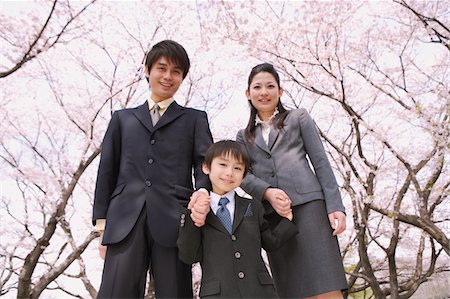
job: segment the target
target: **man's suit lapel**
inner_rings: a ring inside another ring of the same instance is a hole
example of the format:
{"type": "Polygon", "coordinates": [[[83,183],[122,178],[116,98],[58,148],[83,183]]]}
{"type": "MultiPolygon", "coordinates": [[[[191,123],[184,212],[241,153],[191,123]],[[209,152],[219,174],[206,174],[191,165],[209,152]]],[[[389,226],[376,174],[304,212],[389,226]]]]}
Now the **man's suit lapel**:
{"type": "Polygon", "coordinates": [[[142,124],[145,127],[151,132],[154,130],[153,127],[151,118],[150,113],[149,106],[148,108],[148,103],[147,101],[142,105],[137,107],[135,111],[133,111],[133,112],[138,119],[142,124]]]}
{"type": "Polygon", "coordinates": [[[154,127],[153,130],[157,130],[173,121],[177,118],[184,113],[185,108],[179,105],[175,102],[173,102],[167,109],[160,119],[154,127]]]}
{"type": "Polygon", "coordinates": [[[166,125],[174,120],[180,116],[184,111],[184,107],[181,106],[174,102],[170,105],[155,126],[153,126],[147,101],[142,105],[137,107],[134,113],[138,119],[148,131],[153,132],[166,125]]]}

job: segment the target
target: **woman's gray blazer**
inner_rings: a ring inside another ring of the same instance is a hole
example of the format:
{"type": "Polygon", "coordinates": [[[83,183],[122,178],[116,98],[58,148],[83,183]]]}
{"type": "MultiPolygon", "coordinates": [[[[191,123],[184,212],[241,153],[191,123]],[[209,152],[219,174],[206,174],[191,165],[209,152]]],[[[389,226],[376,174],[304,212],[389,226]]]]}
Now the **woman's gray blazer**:
{"type": "Polygon", "coordinates": [[[286,126],[280,131],[271,128],[268,145],[264,142],[260,126],[256,126],[254,142],[246,141],[244,129],[238,132],[236,140],[244,146],[251,159],[251,170],[241,185],[242,189],[253,197],[262,200],[265,190],[270,187],[275,187],[284,190],[290,198],[293,206],[298,205],[314,200],[321,199],[325,200],[328,214],[335,211],[345,211],[336,180],[313,120],[305,109],[289,110],[284,122],[286,126]],[[308,157],[313,167],[313,171],[308,162],[308,157]]]}

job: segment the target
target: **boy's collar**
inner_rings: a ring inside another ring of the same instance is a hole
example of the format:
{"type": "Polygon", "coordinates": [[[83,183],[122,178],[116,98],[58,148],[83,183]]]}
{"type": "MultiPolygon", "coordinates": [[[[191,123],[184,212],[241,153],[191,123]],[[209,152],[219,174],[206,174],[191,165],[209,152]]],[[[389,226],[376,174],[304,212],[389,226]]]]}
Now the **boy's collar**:
{"type": "Polygon", "coordinates": [[[235,190],[232,190],[222,195],[217,194],[211,191],[211,197],[215,197],[219,199],[222,197],[227,197],[231,202],[232,198],[233,200],[235,196],[235,190]]]}

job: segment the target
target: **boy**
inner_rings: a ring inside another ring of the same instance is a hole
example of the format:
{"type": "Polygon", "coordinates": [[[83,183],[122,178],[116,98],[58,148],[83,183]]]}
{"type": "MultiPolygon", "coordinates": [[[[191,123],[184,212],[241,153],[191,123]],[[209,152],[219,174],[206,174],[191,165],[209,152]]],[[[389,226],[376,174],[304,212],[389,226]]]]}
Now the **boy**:
{"type": "Polygon", "coordinates": [[[212,137],[205,112],[179,106],[173,98],[189,70],[190,62],[185,49],[179,44],[169,39],[154,45],[146,57],[145,72],[151,93],[149,99],[142,105],[135,108],[121,110],[114,112],[103,141],[95,193],[93,212],[93,223],[101,232],[101,252],[107,247],[101,286],[97,298],[143,298],[146,284],[146,276],[149,268],[154,279],[155,293],[158,298],[192,298],[192,289],[191,266],[183,263],[179,260],[176,245],[178,234],[180,207],[188,202],[180,201],[186,190],[192,190],[192,170],[194,170],[196,188],[210,187],[207,177],[201,171],[205,152],[212,143],[212,137]]]}
{"type": "Polygon", "coordinates": [[[241,145],[234,141],[225,140],[213,144],[207,151],[203,165],[203,171],[208,175],[212,185],[212,191],[210,197],[206,194],[199,195],[194,203],[189,205],[191,211],[187,210],[181,214],[181,222],[178,243],[180,259],[189,264],[200,261],[202,268],[202,277],[200,297],[235,298],[277,298],[277,294],[272,280],[261,256],[261,248],[270,251],[279,247],[288,239],[297,233],[295,226],[292,222],[292,212],[286,216],[290,219],[279,216],[272,231],[264,217],[264,210],[261,203],[254,199],[250,200],[242,198],[235,193],[234,189],[239,187],[249,168],[250,161],[241,145]],[[205,205],[210,206],[210,211],[205,217],[205,224],[199,228],[198,223],[204,220],[192,215],[198,211],[203,210],[205,205]]]}

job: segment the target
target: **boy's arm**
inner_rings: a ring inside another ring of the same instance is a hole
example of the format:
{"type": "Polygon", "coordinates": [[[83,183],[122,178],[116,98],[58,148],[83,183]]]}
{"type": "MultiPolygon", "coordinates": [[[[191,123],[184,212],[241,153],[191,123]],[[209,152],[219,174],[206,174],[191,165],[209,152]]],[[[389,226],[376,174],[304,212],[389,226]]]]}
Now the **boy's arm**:
{"type": "Polygon", "coordinates": [[[183,210],[180,216],[180,220],[179,235],[177,242],[179,253],[179,257],[184,263],[188,264],[192,264],[198,262],[202,260],[202,249],[201,232],[201,228],[195,226],[190,216],[190,210],[183,208],[183,210]]]}
{"type": "Polygon", "coordinates": [[[210,130],[206,113],[200,110],[196,119],[194,131],[195,133],[194,139],[193,156],[193,164],[195,183],[196,188],[194,189],[206,188],[207,190],[211,190],[211,185],[208,177],[204,174],[202,170],[202,166],[206,152],[210,145],[212,145],[213,141],[212,135],[210,130]]]}
{"type": "Polygon", "coordinates": [[[281,247],[285,242],[298,233],[297,228],[294,223],[287,218],[281,216],[276,213],[271,213],[271,224],[264,218],[264,209],[261,204],[257,202],[259,222],[260,226],[262,247],[268,252],[273,251],[281,247]]]}

